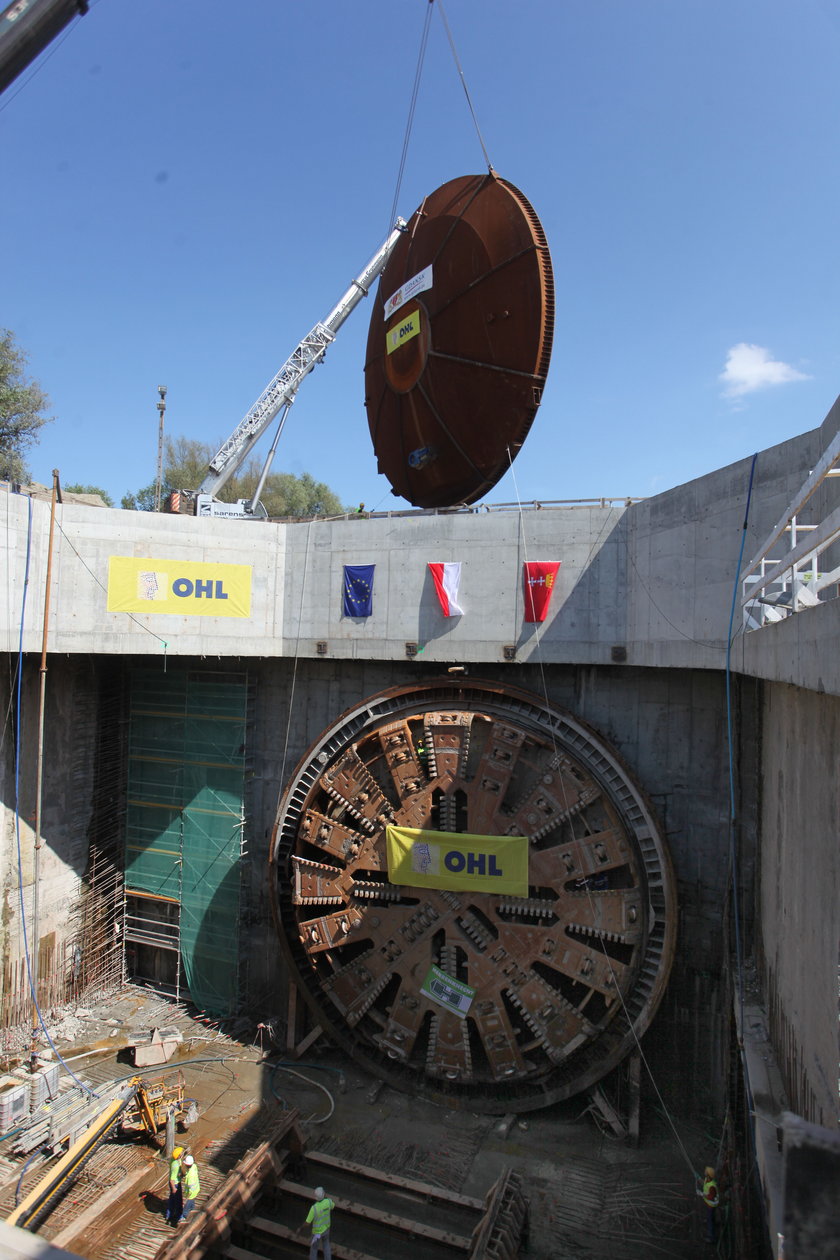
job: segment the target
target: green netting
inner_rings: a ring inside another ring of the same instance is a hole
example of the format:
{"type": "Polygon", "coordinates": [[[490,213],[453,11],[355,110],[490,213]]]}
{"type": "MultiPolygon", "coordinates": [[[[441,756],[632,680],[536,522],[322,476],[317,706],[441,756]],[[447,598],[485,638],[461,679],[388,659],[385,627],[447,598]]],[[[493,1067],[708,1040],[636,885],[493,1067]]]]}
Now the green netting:
{"type": "Polygon", "coordinates": [[[236,1007],[240,872],[246,706],[246,676],[171,670],[166,671],[135,670],[131,682],[125,869],[126,889],[179,901],[182,969],[194,1004],[216,1016],[229,1015],[236,1007]]]}

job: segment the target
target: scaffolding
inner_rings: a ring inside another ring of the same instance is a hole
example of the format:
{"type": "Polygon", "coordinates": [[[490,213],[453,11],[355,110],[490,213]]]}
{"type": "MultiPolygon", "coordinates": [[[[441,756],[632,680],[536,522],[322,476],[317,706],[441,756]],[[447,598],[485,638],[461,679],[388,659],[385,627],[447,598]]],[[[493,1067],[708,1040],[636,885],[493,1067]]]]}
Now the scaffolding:
{"type": "Polygon", "coordinates": [[[232,1014],[237,1007],[241,864],[245,825],[246,732],[248,713],[247,674],[191,670],[154,671],[141,669],[132,671],[129,710],[125,844],[125,942],[133,975],[179,1000],[186,994],[197,1007],[216,1017],[232,1014]]]}

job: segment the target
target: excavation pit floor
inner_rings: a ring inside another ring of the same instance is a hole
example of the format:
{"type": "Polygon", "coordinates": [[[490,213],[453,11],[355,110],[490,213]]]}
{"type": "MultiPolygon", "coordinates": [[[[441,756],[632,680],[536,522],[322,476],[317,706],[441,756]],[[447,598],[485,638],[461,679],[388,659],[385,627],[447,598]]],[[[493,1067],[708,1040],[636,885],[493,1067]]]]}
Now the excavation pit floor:
{"type": "MultiPolygon", "coordinates": [[[[202,1177],[199,1202],[218,1187],[240,1158],[270,1132],[286,1108],[297,1109],[309,1149],[481,1199],[506,1166],[521,1174],[531,1204],[529,1241],[523,1255],[538,1260],[646,1260],[664,1256],[690,1260],[715,1253],[705,1241],[702,1205],[695,1192],[694,1176],[709,1160],[714,1122],[678,1114],[685,1092],[642,1086],[641,1139],[636,1149],[614,1137],[592,1111],[587,1096],[513,1118],[448,1109],[384,1086],[323,1040],[297,1061],[271,1043],[269,1030],[240,1019],[220,1025],[138,986],[129,986],[93,1005],[66,1013],[47,1029],[68,1068],[94,1090],[135,1074],[129,1041],[153,1028],[176,1028],[184,1039],[168,1062],[142,1071],[151,1080],[182,1071],[187,1097],[197,1100],[199,1120],[176,1139],[194,1154],[202,1177]]],[[[173,1230],[164,1222],[168,1175],[160,1135],[156,1142],[146,1137],[106,1142],[96,1152],[69,1193],[38,1230],[40,1236],[89,1260],[149,1260],[173,1230]]],[[[46,1171],[46,1162],[35,1157],[22,1177],[24,1159],[11,1157],[9,1138],[0,1139],[0,1216],[5,1217],[46,1171]]],[[[353,1223],[335,1215],[332,1230],[333,1241],[354,1247],[353,1223]]]]}

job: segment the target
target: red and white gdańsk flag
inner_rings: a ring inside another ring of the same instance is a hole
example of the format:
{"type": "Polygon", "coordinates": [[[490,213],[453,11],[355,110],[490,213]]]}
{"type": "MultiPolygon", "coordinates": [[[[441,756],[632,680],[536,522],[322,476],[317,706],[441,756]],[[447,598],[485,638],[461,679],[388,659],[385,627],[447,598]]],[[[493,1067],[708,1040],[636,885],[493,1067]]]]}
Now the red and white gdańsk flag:
{"type": "Polygon", "coordinates": [[[463,615],[463,610],[457,602],[461,572],[461,562],[452,562],[450,563],[429,563],[428,567],[434,582],[435,588],[444,616],[463,615]]]}
{"type": "Polygon", "coordinates": [[[525,622],[543,622],[546,618],[560,562],[525,562],[523,567],[525,610],[525,622]]]}

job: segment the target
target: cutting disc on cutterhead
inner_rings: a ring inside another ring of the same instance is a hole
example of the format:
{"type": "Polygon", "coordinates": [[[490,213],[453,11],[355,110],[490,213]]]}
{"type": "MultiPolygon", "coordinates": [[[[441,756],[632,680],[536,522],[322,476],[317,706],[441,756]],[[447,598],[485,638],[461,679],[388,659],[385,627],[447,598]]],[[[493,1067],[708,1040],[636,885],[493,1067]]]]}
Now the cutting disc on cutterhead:
{"type": "Polygon", "coordinates": [[[420,508],[445,507],[475,502],[497,483],[521,448],[539,406],[551,354],[554,306],[553,274],[547,242],[536,212],[518,189],[492,172],[453,179],[428,196],[416,210],[382,274],[369,328],[365,369],[366,410],[378,466],[396,493],[420,508]]]}

